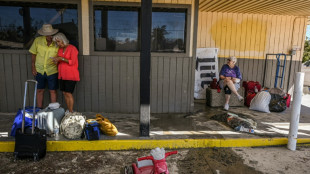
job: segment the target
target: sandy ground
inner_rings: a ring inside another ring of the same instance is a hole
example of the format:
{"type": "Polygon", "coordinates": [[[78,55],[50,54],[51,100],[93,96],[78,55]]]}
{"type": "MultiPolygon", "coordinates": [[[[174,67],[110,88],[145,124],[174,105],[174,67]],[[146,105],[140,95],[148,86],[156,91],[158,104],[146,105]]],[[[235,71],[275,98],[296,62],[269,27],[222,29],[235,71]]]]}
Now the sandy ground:
{"type": "Polygon", "coordinates": [[[278,173],[281,174],[305,174],[310,173],[310,147],[298,147],[296,151],[291,151],[284,147],[268,147],[266,148],[233,148],[233,151],[244,160],[244,164],[249,166],[255,168],[255,170],[260,171],[263,173],[274,174],[278,173]]]}
{"type": "MultiPolygon", "coordinates": [[[[284,147],[268,147],[264,148],[217,148],[195,149],[179,149],[178,154],[167,157],[167,162],[169,170],[171,174],[187,174],[191,173],[196,174],[258,174],[262,173],[271,174],[307,174],[310,170],[310,147],[298,147],[296,151],[291,151],[284,147]]],[[[0,174],[29,174],[42,173],[46,174],[53,173],[72,173],[91,174],[95,173],[108,174],[123,174],[125,166],[129,166],[136,161],[137,158],[149,155],[150,150],[137,150],[133,151],[111,151],[81,152],[48,152],[45,158],[36,163],[31,160],[20,160],[14,161],[12,153],[0,153],[0,174]]]]}
{"type": "MultiPolygon", "coordinates": [[[[0,173],[18,174],[53,173],[72,173],[91,174],[95,173],[112,174],[123,174],[125,166],[131,166],[131,164],[135,162],[138,157],[148,156],[150,151],[148,150],[138,150],[134,151],[107,151],[85,152],[49,152],[46,157],[38,162],[34,162],[31,160],[20,160],[14,161],[12,153],[0,153],[0,173]]],[[[231,148],[210,148],[206,149],[179,149],[177,155],[167,157],[167,162],[169,170],[171,174],[185,174],[194,173],[201,174],[230,173],[242,174],[243,173],[259,174],[260,172],[251,167],[244,165],[243,159],[233,152],[231,148]]]]}

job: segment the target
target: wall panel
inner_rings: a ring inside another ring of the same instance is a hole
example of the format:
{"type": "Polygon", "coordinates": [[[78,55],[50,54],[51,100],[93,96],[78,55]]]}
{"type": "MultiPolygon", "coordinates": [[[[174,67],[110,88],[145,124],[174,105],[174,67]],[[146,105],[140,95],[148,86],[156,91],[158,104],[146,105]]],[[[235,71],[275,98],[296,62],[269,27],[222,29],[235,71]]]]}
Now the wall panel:
{"type": "MultiPolygon", "coordinates": [[[[214,47],[219,48],[218,58],[223,59],[232,56],[236,56],[238,59],[238,65],[242,72],[244,80],[254,80],[262,83],[263,79],[265,60],[266,54],[275,54],[279,53],[290,54],[290,51],[294,45],[302,50],[298,50],[296,55],[293,55],[291,74],[289,74],[289,68],[291,64],[290,57],[288,57],[285,70],[284,85],[283,87],[287,90],[291,89],[293,81],[293,74],[300,69],[301,62],[305,35],[307,18],[298,16],[273,15],[255,14],[229,13],[217,12],[200,12],[199,15],[198,34],[200,42],[196,43],[198,48],[212,48],[214,47]]],[[[276,69],[276,56],[270,56],[266,67],[266,74],[265,85],[269,87],[273,87],[275,79],[276,69]]],[[[223,63],[227,62],[224,60],[219,60],[219,67],[222,67],[223,63]]]]}
{"type": "MultiPolygon", "coordinates": [[[[80,80],[77,84],[74,93],[75,104],[74,105],[74,110],[83,112],[87,111],[98,112],[131,113],[138,113],[140,106],[140,74],[139,70],[140,64],[139,57],[115,56],[79,56],[79,64],[80,80]]],[[[192,84],[190,77],[192,59],[187,57],[177,57],[173,56],[157,57],[151,57],[151,113],[185,112],[189,112],[188,100],[189,90],[192,84]]],[[[11,53],[0,53],[0,89],[2,96],[0,102],[0,112],[16,112],[18,108],[22,107],[22,102],[24,90],[24,82],[28,79],[34,78],[31,72],[31,55],[26,53],[18,54],[13,52],[11,53]]],[[[33,105],[33,84],[28,91],[28,96],[27,105],[33,105]]],[[[58,100],[64,108],[66,107],[64,98],[61,92],[58,91],[58,100]]],[[[50,98],[48,90],[46,90],[43,108],[47,106],[50,98]]]]}

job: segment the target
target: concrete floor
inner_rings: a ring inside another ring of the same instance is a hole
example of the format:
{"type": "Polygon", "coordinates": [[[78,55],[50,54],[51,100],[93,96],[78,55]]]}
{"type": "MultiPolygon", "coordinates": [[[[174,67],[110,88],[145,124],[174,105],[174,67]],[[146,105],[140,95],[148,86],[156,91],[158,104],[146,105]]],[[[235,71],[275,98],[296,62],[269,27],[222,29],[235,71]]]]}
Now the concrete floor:
{"type": "MultiPolygon", "coordinates": [[[[150,138],[143,138],[139,137],[139,114],[126,114],[106,113],[102,113],[102,115],[110,120],[117,128],[119,132],[116,137],[101,135],[101,139],[117,140],[140,139],[187,139],[228,138],[248,138],[287,137],[289,129],[290,116],[291,112],[291,108],[289,108],[283,112],[279,113],[264,113],[250,110],[246,107],[231,107],[229,111],[252,119],[257,122],[257,127],[254,134],[252,134],[237,132],[232,129],[225,123],[210,119],[213,115],[224,114],[226,111],[221,108],[213,108],[206,106],[204,100],[196,100],[194,112],[186,114],[151,114],[150,138]]],[[[301,110],[298,138],[310,138],[310,95],[304,95],[301,110]]],[[[9,136],[13,121],[15,117],[15,113],[0,113],[0,141],[14,141],[14,137],[9,136]]],[[[83,113],[89,118],[95,118],[95,113],[83,113]]],[[[58,140],[66,140],[61,134],[58,140]]],[[[55,138],[48,138],[48,140],[55,140],[55,138]]]]}
{"type": "MultiPolygon", "coordinates": [[[[211,138],[215,139],[220,138],[250,138],[287,137],[289,129],[290,116],[291,112],[291,107],[281,113],[264,113],[250,110],[246,107],[231,107],[229,111],[252,119],[257,122],[257,127],[254,134],[252,134],[237,132],[224,123],[210,119],[213,115],[222,114],[226,112],[221,108],[215,108],[207,107],[204,100],[196,100],[194,112],[186,114],[151,114],[150,138],[143,138],[139,137],[139,114],[126,114],[106,113],[102,113],[102,115],[109,119],[117,128],[119,132],[116,137],[101,135],[101,140],[119,140],[142,139],[206,139],[211,138]]],[[[298,138],[310,138],[310,95],[304,95],[301,110],[298,138]]],[[[0,141],[14,141],[14,137],[9,136],[13,121],[16,113],[0,113],[0,141]]],[[[83,113],[89,118],[94,118],[96,113],[83,113]]],[[[61,134],[57,140],[67,140],[61,134]]],[[[48,140],[55,140],[55,138],[48,138],[48,140]]]]}

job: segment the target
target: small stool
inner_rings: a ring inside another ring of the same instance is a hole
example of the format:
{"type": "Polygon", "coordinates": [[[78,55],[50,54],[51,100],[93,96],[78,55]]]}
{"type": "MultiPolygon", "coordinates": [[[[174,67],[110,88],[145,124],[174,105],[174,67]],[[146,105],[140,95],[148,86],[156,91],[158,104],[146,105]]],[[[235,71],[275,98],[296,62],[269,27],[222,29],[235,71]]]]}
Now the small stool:
{"type": "MultiPolygon", "coordinates": [[[[208,106],[215,107],[224,106],[225,102],[225,94],[223,89],[222,88],[220,93],[217,92],[217,89],[206,88],[206,103],[208,106]]],[[[244,101],[239,101],[237,96],[236,95],[232,93],[231,96],[229,103],[229,106],[244,106],[244,101]]],[[[240,87],[237,92],[242,96],[244,95],[244,88],[242,87],[240,87]]]]}

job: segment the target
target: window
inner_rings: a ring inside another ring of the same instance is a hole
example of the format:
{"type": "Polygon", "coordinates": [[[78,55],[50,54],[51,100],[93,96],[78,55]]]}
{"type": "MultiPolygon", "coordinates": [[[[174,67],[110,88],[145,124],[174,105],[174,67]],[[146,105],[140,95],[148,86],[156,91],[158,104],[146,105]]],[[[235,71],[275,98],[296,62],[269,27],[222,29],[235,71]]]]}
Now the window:
{"type": "Polygon", "coordinates": [[[0,2],[0,49],[29,49],[34,39],[37,35],[38,37],[37,30],[41,28],[43,24],[48,23],[52,24],[54,28],[58,29],[66,35],[70,42],[78,48],[78,20],[77,5],[73,4],[60,4],[42,3],[6,2],[0,2]]]}
{"type": "MultiPolygon", "coordinates": [[[[136,7],[97,6],[97,4],[94,8],[94,51],[116,51],[120,52],[124,51],[129,52],[136,52],[140,50],[139,44],[141,39],[140,38],[140,8],[136,7]]],[[[152,35],[151,46],[152,52],[179,52],[184,53],[186,48],[186,21],[187,9],[153,8],[152,17],[152,35]]]]}
{"type": "Polygon", "coordinates": [[[120,8],[110,7],[95,7],[94,13],[95,29],[94,28],[95,34],[95,50],[98,51],[138,51],[138,8],[132,8],[124,7],[120,8]]]}
{"type": "Polygon", "coordinates": [[[186,9],[158,9],[154,8],[152,14],[152,38],[151,47],[153,52],[185,52],[186,44],[185,46],[186,31],[185,33],[186,21],[186,9]]]}

